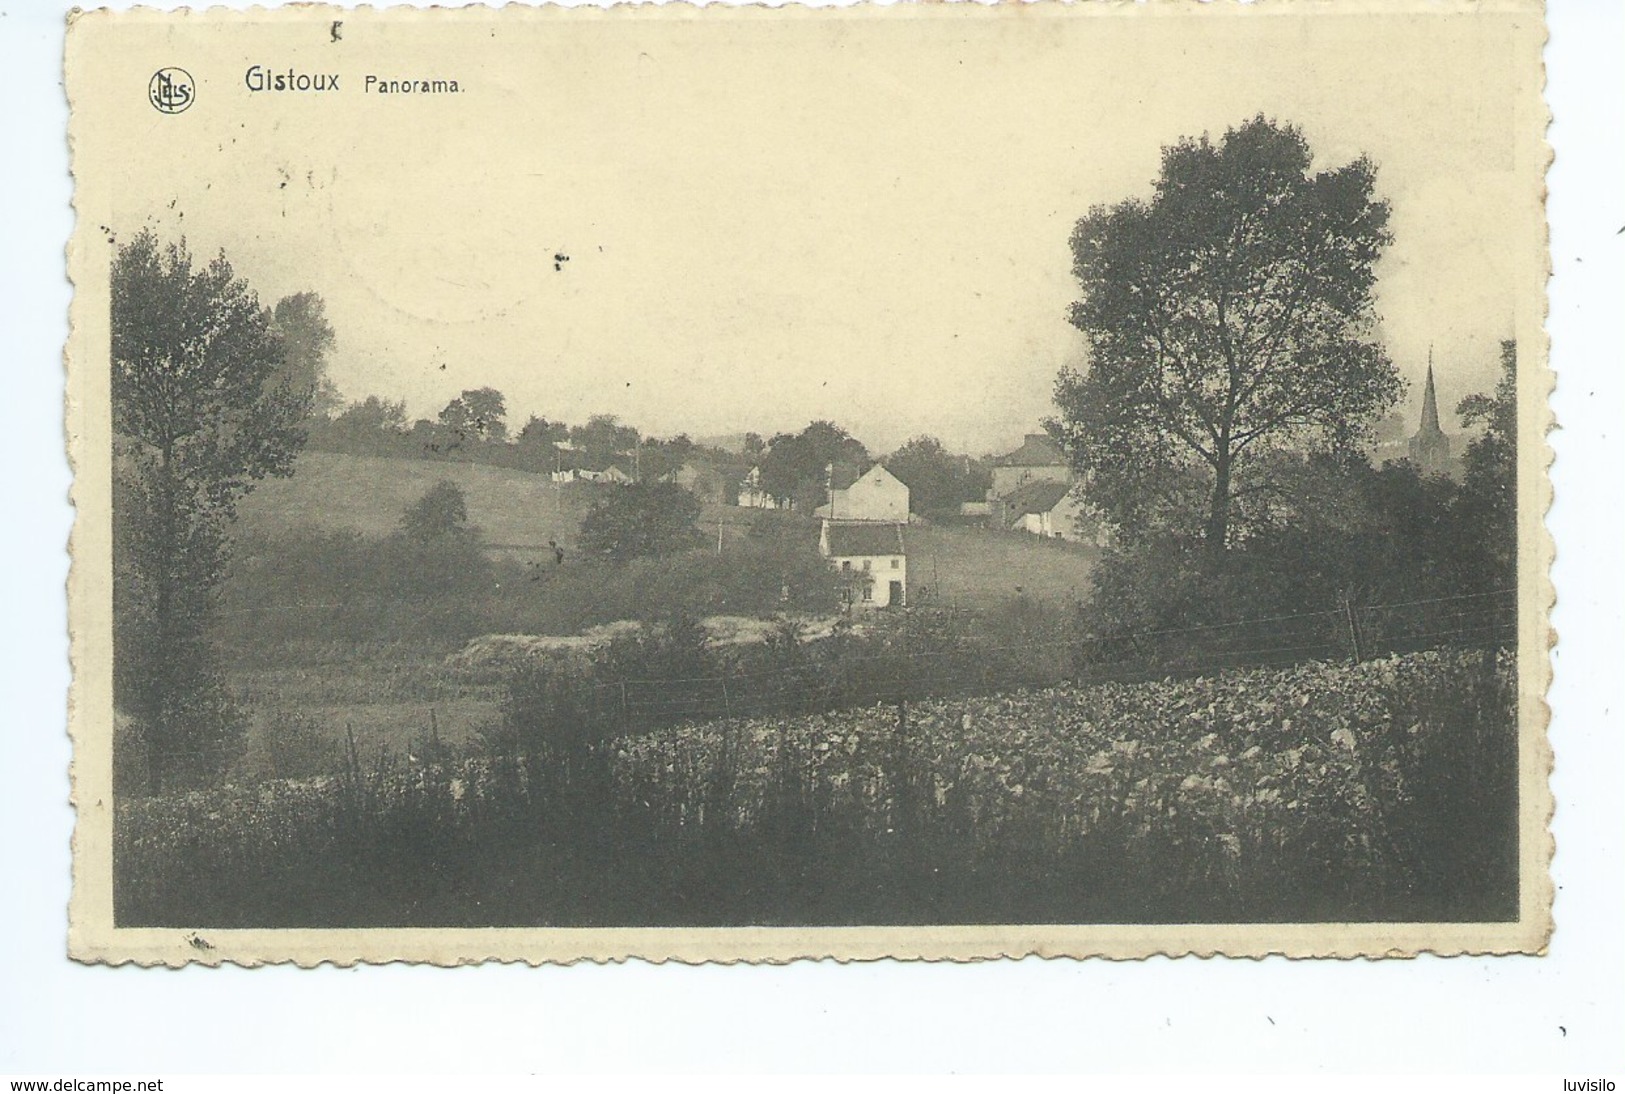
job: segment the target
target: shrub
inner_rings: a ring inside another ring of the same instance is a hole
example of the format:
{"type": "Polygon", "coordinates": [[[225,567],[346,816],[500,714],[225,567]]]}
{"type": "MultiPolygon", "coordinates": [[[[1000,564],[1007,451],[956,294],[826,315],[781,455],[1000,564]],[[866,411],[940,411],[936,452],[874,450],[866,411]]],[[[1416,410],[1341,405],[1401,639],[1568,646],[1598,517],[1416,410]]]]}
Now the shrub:
{"type": "Polygon", "coordinates": [[[621,562],[639,558],[677,553],[699,544],[699,535],[696,525],[701,509],[698,499],[684,488],[672,482],[654,481],[628,484],[606,492],[583,518],[578,542],[584,551],[621,562]]]}

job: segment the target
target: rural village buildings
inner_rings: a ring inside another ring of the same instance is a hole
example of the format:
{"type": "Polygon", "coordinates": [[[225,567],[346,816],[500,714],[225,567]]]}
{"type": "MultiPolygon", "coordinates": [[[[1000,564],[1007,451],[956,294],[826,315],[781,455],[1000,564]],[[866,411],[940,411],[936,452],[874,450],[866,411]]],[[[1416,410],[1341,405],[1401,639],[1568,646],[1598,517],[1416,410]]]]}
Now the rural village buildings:
{"type": "Polygon", "coordinates": [[[875,608],[900,607],[906,603],[907,565],[902,523],[880,521],[840,521],[827,519],[821,521],[819,550],[821,554],[848,581],[847,588],[850,606],[875,608]]]}
{"type": "Polygon", "coordinates": [[[741,507],[768,509],[790,508],[790,500],[777,498],[762,489],[760,466],[753,466],[739,486],[737,497],[737,505],[741,507]]]}
{"type": "MultiPolygon", "coordinates": [[[[1041,537],[1103,545],[1104,531],[1087,519],[1086,510],[1073,489],[1073,471],[1063,451],[1050,436],[1041,434],[1027,434],[1021,447],[994,462],[985,510],[990,525],[1002,529],[1021,531],[1041,537]]],[[[976,506],[971,512],[980,513],[984,506],[976,506]]]]}
{"type": "MultiPolygon", "coordinates": [[[[907,603],[907,554],[904,529],[910,520],[910,488],[879,462],[863,469],[850,465],[831,465],[827,470],[825,502],[814,511],[819,521],[819,551],[834,569],[847,577],[848,603],[853,607],[885,608],[907,603]]],[[[987,501],[966,506],[961,515],[985,517],[990,527],[1054,539],[1100,543],[1104,536],[1073,490],[1073,470],[1059,446],[1045,433],[1028,434],[1019,448],[994,462],[987,501]]],[[[750,508],[786,508],[789,501],[772,496],[762,488],[760,467],[753,467],[738,486],[737,505],[750,508]]]]}
{"type": "Polygon", "coordinates": [[[624,484],[633,482],[634,478],[616,464],[612,463],[601,469],[594,469],[586,467],[563,468],[550,473],[551,480],[556,483],[566,483],[583,482],[624,484]]]}
{"type": "Polygon", "coordinates": [[[910,490],[881,464],[877,463],[859,475],[852,465],[833,465],[829,471],[828,501],[815,512],[818,517],[835,520],[886,521],[901,524],[909,520],[910,490]]]}
{"type": "Polygon", "coordinates": [[[832,465],[828,470],[827,502],[815,511],[820,520],[820,553],[845,579],[845,587],[850,607],[902,607],[907,601],[907,567],[903,528],[909,518],[910,488],[878,463],[859,474],[854,466],[832,465]]]}
{"type": "Polygon", "coordinates": [[[1030,482],[1049,482],[1070,484],[1072,480],[1071,467],[1058,444],[1046,434],[1026,434],[1021,447],[995,461],[991,474],[992,480],[989,500],[1008,497],[1030,482]]]}
{"type": "Polygon", "coordinates": [[[1079,522],[1084,513],[1069,482],[1039,480],[1028,482],[1000,502],[1009,528],[1046,538],[1078,540],[1083,538],[1079,530],[1079,522]]]}

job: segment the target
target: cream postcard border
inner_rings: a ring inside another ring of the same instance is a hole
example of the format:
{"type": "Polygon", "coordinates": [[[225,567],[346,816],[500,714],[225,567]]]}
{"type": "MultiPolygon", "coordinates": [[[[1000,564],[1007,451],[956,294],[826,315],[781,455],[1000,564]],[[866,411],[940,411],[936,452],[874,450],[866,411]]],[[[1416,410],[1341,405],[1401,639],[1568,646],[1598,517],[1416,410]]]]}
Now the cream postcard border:
{"type": "MultiPolygon", "coordinates": [[[[493,960],[536,964],[623,960],[779,963],[803,958],[965,960],[1033,955],[1130,959],[1156,955],[1359,957],[1543,952],[1552,931],[1550,754],[1545,696],[1551,677],[1549,616],[1554,596],[1548,573],[1554,549],[1543,520],[1552,498],[1548,476],[1551,375],[1544,326],[1548,259],[1544,227],[1524,242],[1515,323],[1519,338],[1519,544],[1520,912],[1516,922],[1335,924],[1040,925],[896,928],[189,930],[116,928],[112,916],[110,414],[106,376],[108,253],[100,241],[104,221],[79,173],[86,163],[83,146],[95,139],[82,108],[70,114],[77,219],[67,261],[75,289],[66,357],[68,450],[74,472],[69,613],[73,675],[68,725],[73,743],[72,798],[76,811],[68,949],[77,961],[140,965],[407,962],[457,965],[493,960]]],[[[65,55],[70,109],[95,94],[94,78],[77,67],[82,27],[115,20],[179,21],[191,26],[215,21],[352,19],[524,21],[626,19],[676,23],[713,18],[795,21],[818,20],[1139,18],[1160,19],[1315,18],[1333,5],[1305,0],[1264,0],[1247,6],[1158,0],[1154,3],[860,6],[835,9],[697,8],[684,4],[610,8],[323,9],[92,12],[71,14],[65,55]]],[[[1544,195],[1546,113],[1538,58],[1520,59],[1530,65],[1515,101],[1517,171],[1544,195]]],[[[1470,18],[1485,11],[1527,13],[1539,29],[1541,6],[1527,0],[1341,1],[1336,13],[1403,14],[1425,8],[1432,16],[1470,18]]]]}

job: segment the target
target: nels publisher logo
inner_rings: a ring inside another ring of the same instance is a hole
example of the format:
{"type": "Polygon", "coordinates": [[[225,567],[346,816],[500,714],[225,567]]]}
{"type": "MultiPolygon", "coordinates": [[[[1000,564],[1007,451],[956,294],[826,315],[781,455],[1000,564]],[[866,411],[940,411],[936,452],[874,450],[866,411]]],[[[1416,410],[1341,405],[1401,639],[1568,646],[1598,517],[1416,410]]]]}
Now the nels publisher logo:
{"type": "Polygon", "coordinates": [[[149,81],[148,98],[155,109],[166,114],[178,114],[189,108],[195,99],[195,86],[192,77],[183,68],[167,67],[157,71],[149,81]]]}

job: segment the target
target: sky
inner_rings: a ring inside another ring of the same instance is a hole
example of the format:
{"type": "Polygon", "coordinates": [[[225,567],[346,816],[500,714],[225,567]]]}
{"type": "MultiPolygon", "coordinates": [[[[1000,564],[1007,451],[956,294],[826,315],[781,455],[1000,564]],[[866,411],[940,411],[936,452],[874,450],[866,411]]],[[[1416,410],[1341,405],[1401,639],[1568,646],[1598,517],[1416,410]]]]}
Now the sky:
{"type": "Polygon", "coordinates": [[[329,373],[345,398],[403,397],[412,416],[430,416],[465,387],[498,387],[516,426],[532,413],[573,422],[608,412],[652,435],[773,434],[828,417],[881,452],[925,432],[972,454],[1009,450],[1048,413],[1057,370],[1084,362],[1084,339],[1065,319],[1076,294],[1067,236],[1091,206],[1148,194],[1163,145],[1263,114],[1302,126],[1322,168],[1370,155],[1396,240],[1378,267],[1383,340],[1411,387],[1400,410],[1414,420],[1431,347],[1444,411],[1494,382],[1498,340],[1514,335],[1519,287],[1528,285],[1527,239],[1540,228],[1537,150],[1513,139],[1528,109],[1510,73],[1514,40],[1536,59],[1519,15],[1285,18],[1265,4],[1243,17],[1171,16],[1168,9],[1068,18],[1052,7],[1004,17],[918,8],[911,19],[836,14],[773,20],[747,10],[696,17],[510,21],[498,35],[474,13],[441,26],[375,23],[352,11],[337,42],[323,20],[284,17],[212,32],[86,36],[86,62],[114,66],[97,87],[144,86],[156,66],[179,63],[197,79],[197,104],[182,115],[159,115],[137,95],[83,101],[76,157],[140,163],[103,192],[81,181],[80,214],[107,217],[116,234],[148,224],[204,255],[221,249],[266,302],[306,289],[320,293],[338,338],[329,373]],[[342,74],[343,91],[330,95],[249,94],[242,73],[253,64],[342,74]],[[385,97],[362,90],[365,74],[458,78],[459,95],[385,97]]]}

